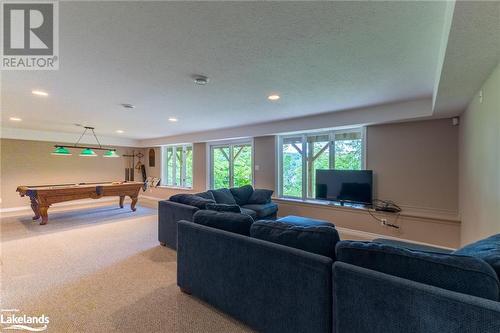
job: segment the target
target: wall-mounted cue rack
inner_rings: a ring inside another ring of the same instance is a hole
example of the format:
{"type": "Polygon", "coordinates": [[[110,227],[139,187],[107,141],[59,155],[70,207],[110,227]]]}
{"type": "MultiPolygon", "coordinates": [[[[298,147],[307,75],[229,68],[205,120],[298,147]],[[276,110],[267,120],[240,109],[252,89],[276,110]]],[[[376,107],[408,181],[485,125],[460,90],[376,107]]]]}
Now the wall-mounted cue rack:
{"type": "Polygon", "coordinates": [[[122,156],[130,159],[130,163],[125,169],[125,181],[134,181],[134,171],[136,168],[141,171],[142,175],[143,181],[146,181],[146,173],[145,166],[142,162],[141,159],[145,156],[141,152],[135,153],[135,151],[132,151],[132,154],[123,154],[122,156]],[[137,166],[135,162],[135,161],[136,157],[138,159],[137,166]]]}

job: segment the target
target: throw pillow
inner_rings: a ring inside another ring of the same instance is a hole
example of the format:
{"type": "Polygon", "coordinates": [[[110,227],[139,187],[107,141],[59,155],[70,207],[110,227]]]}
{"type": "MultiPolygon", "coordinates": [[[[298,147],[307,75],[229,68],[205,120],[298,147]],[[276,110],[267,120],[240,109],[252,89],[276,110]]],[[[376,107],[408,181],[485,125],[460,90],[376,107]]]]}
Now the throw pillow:
{"type": "Polygon", "coordinates": [[[246,204],[253,193],[254,191],[253,187],[250,185],[246,185],[241,187],[235,188],[231,188],[230,190],[237,204],[241,206],[246,204]]]}
{"type": "Polygon", "coordinates": [[[237,205],[219,204],[215,203],[211,203],[206,205],[206,209],[215,211],[224,212],[228,212],[241,213],[241,208],[237,205]]]}
{"type": "Polygon", "coordinates": [[[206,209],[206,205],[211,203],[215,203],[215,201],[213,200],[207,199],[191,194],[178,194],[171,196],[169,199],[170,201],[188,205],[196,207],[200,209],[206,209]]]}
{"type": "Polygon", "coordinates": [[[195,194],[197,196],[207,199],[213,200],[215,203],[215,199],[213,195],[210,191],[205,191],[207,192],[203,192],[195,194]]]}
{"type": "Polygon", "coordinates": [[[216,203],[224,204],[228,204],[232,205],[236,204],[236,202],[230,190],[225,188],[221,189],[215,190],[210,190],[215,199],[216,203]]]}
{"type": "Polygon", "coordinates": [[[254,191],[248,200],[247,204],[263,204],[270,203],[271,201],[271,197],[274,191],[273,190],[261,189],[255,189],[254,191]]]}
{"type": "Polygon", "coordinates": [[[487,238],[465,246],[453,252],[453,254],[470,256],[481,259],[487,262],[495,271],[500,280],[500,234],[497,234],[487,238]]]}

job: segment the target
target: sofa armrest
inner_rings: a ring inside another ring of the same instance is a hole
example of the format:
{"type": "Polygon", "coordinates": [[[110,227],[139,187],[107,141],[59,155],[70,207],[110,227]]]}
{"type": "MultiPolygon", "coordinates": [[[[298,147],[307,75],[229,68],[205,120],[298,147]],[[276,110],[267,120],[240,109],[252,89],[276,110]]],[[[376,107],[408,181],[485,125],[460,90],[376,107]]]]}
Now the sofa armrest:
{"type": "Polygon", "coordinates": [[[178,224],[178,272],[177,284],[184,290],[261,332],[298,332],[331,333],[332,310],[331,306],[332,300],[331,271],[333,261],[327,257],[249,237],[181,220],[178,224]]]}
{"type": "Polygon", "coordinates": [[[194,213],[200,210],[196,207],[174,202],[167,200],[159,201],[158,206],[158,238],[159,242],[168,246],[173,249],[177,249],[177,221],[184,220],[192,221],[194,213]]]}
{"type": "Polygon", "coordinates": [[[334,300],[333,304],[334,314],[334,332],[339,333],[359,333],[363,332],[382,333],[395,333],[404,332],[421,333],[436,332],[443,333],[466,332],[481,332],[486,333],[500,332],[500,303],[477,297],[450,291],[404,279],[341,262],[335,262],[333,269],[334,300]]]}

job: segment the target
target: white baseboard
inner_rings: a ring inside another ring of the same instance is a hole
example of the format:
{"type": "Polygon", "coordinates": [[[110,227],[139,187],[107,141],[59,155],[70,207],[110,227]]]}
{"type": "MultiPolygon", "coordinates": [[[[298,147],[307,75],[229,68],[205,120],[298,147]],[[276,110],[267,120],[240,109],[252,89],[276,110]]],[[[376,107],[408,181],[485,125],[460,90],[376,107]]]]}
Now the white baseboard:
{"type": "Polygon", "coordinates": [[[155,197],[150,196],[142,195],[138,198],[140,199],[138,200],[143,199],[154,201],[159,201],[166,200],[161,198],[155,197]]]}

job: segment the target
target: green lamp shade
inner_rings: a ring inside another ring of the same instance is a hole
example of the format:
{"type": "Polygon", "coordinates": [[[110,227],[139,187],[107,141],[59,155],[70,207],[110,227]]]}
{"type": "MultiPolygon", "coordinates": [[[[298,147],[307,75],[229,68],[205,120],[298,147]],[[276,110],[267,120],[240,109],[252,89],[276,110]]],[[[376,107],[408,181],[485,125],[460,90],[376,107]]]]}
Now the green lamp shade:
{"type": "Polygon", "coordinates": [[[84,148],[80,153],[80,155],[78,156],[85,157],[93,157],[98,155],[91,149],[89,148],[84,148]]]}
{"type": "Polygon", "coordinates": [[[120,157],[116,152],[115,150],[109,150],[104,153],[103,157],[112,158],[120,157]]]}
{"type": "Polygon", "coordinates": [[[67,148],[63,147],[56,147],[54,151],[50,154],[54,155],[63,156],[68,156],[72,155],[70,151],[67,148]]]}

